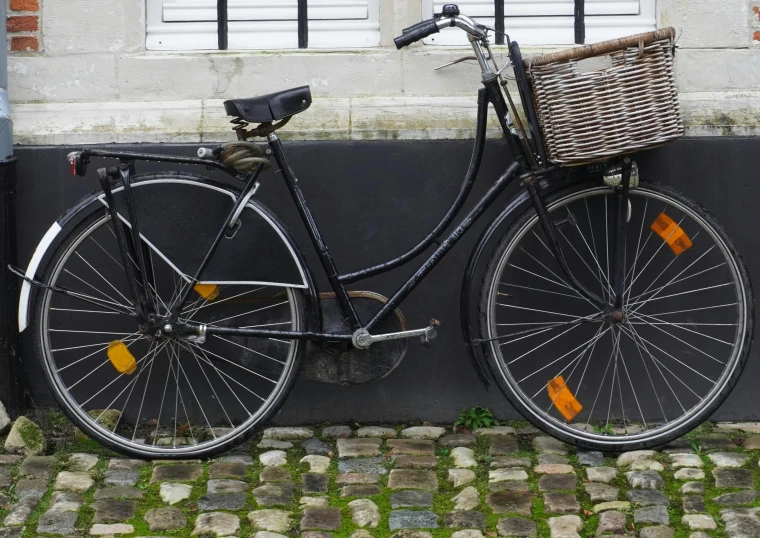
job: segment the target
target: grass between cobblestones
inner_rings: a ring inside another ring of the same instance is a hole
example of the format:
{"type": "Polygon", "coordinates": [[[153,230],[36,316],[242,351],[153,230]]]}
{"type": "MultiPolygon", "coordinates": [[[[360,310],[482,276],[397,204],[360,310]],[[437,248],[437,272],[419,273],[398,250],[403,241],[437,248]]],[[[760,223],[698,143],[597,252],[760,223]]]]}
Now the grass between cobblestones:
{"type": "MultiPolygon", "coordinates": [[[[150,484],[154,465],[148,462],[140,468],[136,487],[143,492],[144,498],[138,501],[135,517],[125,522],[134,526],[134,534],[124,536],[189,536],[199,515],[198,502],[205,495],[211,461],[203,461],[203,476],[194,482],[190,497],[176,504],[188,517],[188,526],[181,530],[156,532],[150,530],[144,516],[149,509],[167,506],[160,496],[160,484],[150,484]]],[[[109,458],[119,456],[88,439],[71,435],[52,447],[56,452],[55,473],[67,469],[69,454],[79,452],[96,454],[101,457],[91,473],[96,484],[83,496],[84,502],[75,528],[83,535],[87,535],[93,523],[95,512],[92,506],[96,490],[103,487],[109,458]]],[[[729,538],[719,514],[724,508],[713,500],[720,495],[738,490],[716,487],[712,472],[716,467],[709,457],[713,451],[703,449],[697,440],[699,436],[717,431],[712,424],[706,424],[686,437],[693,442],[693,449],[703,461],[706,513],[714,518],[718,526],[717,530],[707,532],[713,538],[729,538]]],[[[516,514],[495,514],[485,501],[489,492],[489,470],[494,457],[489,454],[490,439],[486,436],[479,436],[473,449],[477,465],[474,486],[479,493],[480,503],[477,509],[485,514],[487,536],[494,537],[499,519],[520,516],[516,514]]],[[[517,436],[519,452],[511,456],[528,458],[532,464],[526,469],[529,488],[536,496],[532,508],[532,519],[536,522],[538,538],[550,538],[548,519],[557,515],[547,513],[543,495],[538,489],[539,476],[533,470],[539,459],[531,445],[532,436],[517,436]]],[[[433,498],[433,507],[409,510],[431,510],[438,514],[441,526],[445,514],[453,511],[454,503],[451,499],[463,489],[453,487],[448,478],[448,469],[455,467],[450,448],[438,446],[435,453],[438,465],[435,470],[439,487],[433,498]]],[[[669,499],[668,514],[676,538],[688,538],[693,533],[681,520],[684,514],[680,489],[686,480],[676,480],[667,453],[659,452],[655,459],[666,467],[661,473],[665,484],[662,490],[669,499]]],[[[230,511],[240,518],[239,538],[250,538],[256,532],[247,516],[249,512],[259,509],[251,491],[260,485],[259,476],[264,467],[257,456],[268,450],[255,448],[262,435],[258,434],[254,440],[246,444],[244,453],[253,456],[253,464],[247,468],[247,502],[245,509],[230,511]]],[[[359,527],[353,522],[349,504],[355,497],[341,497],[341,487],[335,483],[338,475],[338,455],[337,448],[327,473],[330,478],[327,495],[330,506],[340,508],[342,524],[339,530],[330,533],[335,538],[349,538],[359,527]]],[[[289,506],[275,508],[292,512],[292,527],[287,534],[293,536],[300,534],[299,523],[303,513],[299,504],[301,477],[310,470],[308,464],[300,462],[307,451],[295,440],[293,448],[287,450],[288,461],[284,468],[291,474],[297,492],[289,506]]],[[[592,511],[597,502],[591,500],[583,485],[587,468],[579,464],[577,456],[571,451],[569,459],[577,475],[576,497],[582,507],[579,515],[584,524],[580,534],[585,538],[595,536],[600,517],[592,511]]],[[[391,491],[387,486],[389,477],[388,473],[380,475],[381,495],[369,497],[377,506],[382,516],[378,528],[366,528],[375,538],[386,538],[394,534],[389,525],[391,491]]],[[[36,532],[37,522],[50,506],[54,474],[47,491],[29,517],[22,538],[36,538],[43,535],[36,532]]],[[[759,450],[745,450],[737,445],[725,451],[741,452],[750,456],[744,467],[752,473],[755,490],[760,486],[759,450]]],[[[619,470],[611,485],[620,489],[619,500],[625,500],[625,492],[630,489],[623,471],[619,470]]],[[[72,431],[71,426],[59,413],[53,413],[46,424],[59,430],[72,431]]],[[[19,473],[19,465],[8,466],[14,484],[7,492],[13,501],[18,500],[14,489],[19,473]]],[[[449,538],[456,529],[442,528],[426,529],[433,538],[449,538]]],[[[385,442],[381,444],[381,452],[386,458],[386,467],[389,472],[396,467],[395,458],[389,456],[389,448],[385,442]]],[[[628,518],[626,531],[632,536],[637,530],[632,522],[635,506],[626,511],[628,518]]],[[[335,440],[321,438],[322,428],[328,424],[312,426],[316,437],[334,447],[335,440]]],[[[605,465],[616,468],[617,454],[605,454],[605,465]]],[[[735,441],[739,442],[747,435],[737,432],[724,432],[735,441]]],[[[8,514],[8,508],[0,505],[0,525],[8,514]]],[[[521,422],[508,424],[517,428],[527,425],[521,422]]],[[[760,499],[747,506],[760,507],[760,499]]],[[[394,427],[400,432],[407,424],[394,427]]],[[[354,429],[360,426],[352,423],[354,429]]]]}

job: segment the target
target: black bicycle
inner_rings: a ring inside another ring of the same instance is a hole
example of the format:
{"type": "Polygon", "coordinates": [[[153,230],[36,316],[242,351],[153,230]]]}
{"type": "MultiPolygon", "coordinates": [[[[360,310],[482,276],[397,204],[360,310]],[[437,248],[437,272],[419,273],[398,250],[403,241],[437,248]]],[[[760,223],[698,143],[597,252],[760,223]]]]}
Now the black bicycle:
{"type": "Polygon", "coordinates": [[[692,429],[713,412],[733,388],[748,358],[753,327],[753,296],[747,271],[726,233],[703,208],[671,189],[639,181],[636,163],[620,154],[578,166],[556,166],[546,151],[519,48],[514,42],[508,48],[524,110],[518,115],[490,48],[487,28],[460,14],[457,6],[447,5],[439,16],[409,28],[395,41],[400,48],[451,25],[467,31],[484,80],[479,92],[475,140],[469,168],[456,199],[436,227],[411,250],[387,262],[350,273],[338,272],[275,131],[312,103],[307,85],[260,97],[225,102],[239,140],[199,151],[194,158],[87,149],[69,154],[73,173],[83,176],[92,157],[116,159],[119,165],[97,170],[101,187],[59,218],[43,238],[25,272],[10,268],[24,278],[19,311],[20,330],[30,327],[46,380],[65,413],[86,435],[122,453],[143,458],[183,458],[216,455],[246,440],[273,415],[290,391],[309,341],[311,365],[361,364],[346,375],[355,383],[380,378],[396,366],[412,337],[430,345],[440,324],[410,329],[397,307],[515,180],[525,187],[485,230],[473,252],[463,280],[461,304],[463,334],[477,365],[484,365],[512,405],[541,430],[577,446],[609,450],[627,450],[663,444],[692,429]],[[255,198],[261,174],[271,164],[288,187],[333,291],[319,294],[300,249],[281,222],[255,198]],[[447,231],[470,194],[483,154],[489,104],[495,111],[515,160],[451,231],[447,231]],[[352,283],[400,267],[431,248],[426,258],[392,297],[346,289],[352,283]],[[204,166],[230,175],[238,186],[179,171],[135,175],[137,160],[204,166]],[[266,137],[267,145],[247,141],[254,136],[266,137]]]}

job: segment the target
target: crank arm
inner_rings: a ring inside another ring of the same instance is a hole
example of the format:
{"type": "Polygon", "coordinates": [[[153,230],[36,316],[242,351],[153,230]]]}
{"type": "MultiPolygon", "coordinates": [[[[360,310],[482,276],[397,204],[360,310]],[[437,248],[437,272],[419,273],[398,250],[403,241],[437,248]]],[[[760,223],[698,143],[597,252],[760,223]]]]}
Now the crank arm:
{"type": "Polygon", "coordinates": [[[366,329],[359,329],[353,334],[352,339],[353,345],[359,349],[367,349],[373,344],[378,342],[420,337],[422,345],[430,345],[431,341],[437,337],[437,332],[440,327],[440,323],[436,320],[431,320],[431,325],[427,328],[375,335],[371,335],[366,329]]]}

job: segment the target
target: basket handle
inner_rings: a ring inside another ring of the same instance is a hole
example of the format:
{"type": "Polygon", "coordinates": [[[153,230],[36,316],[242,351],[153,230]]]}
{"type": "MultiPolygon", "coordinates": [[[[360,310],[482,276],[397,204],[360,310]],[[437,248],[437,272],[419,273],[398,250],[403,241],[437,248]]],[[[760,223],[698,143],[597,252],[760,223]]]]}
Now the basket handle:
{"type": "Polygon", "coordinates": [[[655,31],[637,34],[618,39],[606,41],[590,45],[573,48],[558,52],[525,59],[524,64],[528,68],[545,65],[556,62],[582,59],[604,55],[630,47],[642,47],[656,41],[668,39],[674,41],[676,34],[676,29],[669,27],[655,31]]]}

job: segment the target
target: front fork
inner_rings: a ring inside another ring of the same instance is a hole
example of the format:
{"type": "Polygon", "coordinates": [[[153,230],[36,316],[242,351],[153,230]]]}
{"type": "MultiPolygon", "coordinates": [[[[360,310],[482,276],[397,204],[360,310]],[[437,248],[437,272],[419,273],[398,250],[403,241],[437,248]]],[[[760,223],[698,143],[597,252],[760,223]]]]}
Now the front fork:
{"type": "Polygon", "coordinates": [[[586,299],[597,306],[615,321],[622,321],[624,317],[623,308],[626,274],[625,243],[626,245],[629,199],[632,165],[631,159],[626,157],[621,162],[621,183],[615,190],[615,202],[613,218],[613,255],[611,273],[611,291],[609,298],[600,297],[586,288],[570,270],[559,241],[559,234],[555,223],[550,215],[537,181],[529,179],[525,181],[527,190],[533,205],[536,209],[540,224],[548,241],[548,246],[568,280],[571,286],[586,299]]]}

